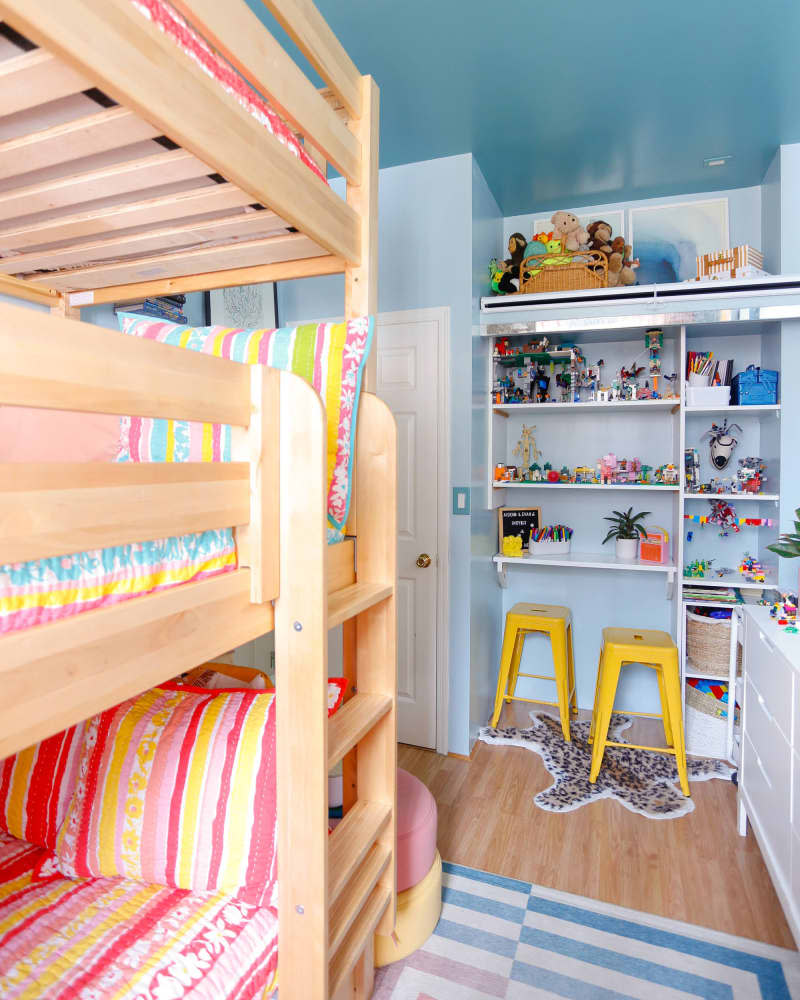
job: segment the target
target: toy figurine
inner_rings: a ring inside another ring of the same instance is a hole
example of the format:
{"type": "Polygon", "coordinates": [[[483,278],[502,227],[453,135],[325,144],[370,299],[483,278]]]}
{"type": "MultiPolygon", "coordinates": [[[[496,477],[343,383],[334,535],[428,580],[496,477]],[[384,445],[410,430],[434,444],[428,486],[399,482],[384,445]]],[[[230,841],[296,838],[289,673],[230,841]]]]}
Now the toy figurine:
{"type": "Polygon", "coordinates": [[[709,501],[711,506],[711,513],[709,514],[707,523],[712,524],[717,524],[720,528],[720,537],[727,537],[731,528],[737,534],[741,530],[737,519],[735,510],[732,505],[723,500],[709,501]]]}
{"type": "Polygon", "coordinates": [[[748,580],[752,582],[761,583],[765,582],[766,578],[765,570],[760,561],[751,556],[746,552],[739,566],[739,572],[748,580]]]}
{"type": "Polygon", "coordinates": [[[600,477],[602,485],[612,484],[617,466],[617,458],[613,453],[609,453],[601,458],[600,467],[600,477]]]}
{"type": "Polygon", "coordinates": [[[685,449],[685,478],[687,491],[695,491],[699,488],[700,482],[700,465],[699,454],[696,449],[685,449]]]}
{"type": "Polygon", "coordinates": [[[697,578],[704,578],[709,571],[714,560],[712,559],[697,559],[684,567],[684,577],[697,578]]]}
{"type": "Polygon", "coordinates": [[[739,468],[737,474],[735,486],[736,491],[757,494],[762,492],[766,477],[764,473],[765,465],[759,457],[748,457],[739,461],[739,468]]]}
{"type": "Polygon", "coordinates": [[[530,468],[531,460],[535,461],[541,454],[536,445],[533,433],[536,425],[529,427],[523,423],[521,437],[512,454],[521,458],[523,467],[530,468]]]}
{"type": "Polygon", "coordinates": [[[726,417],[722,425],[712,424],[711,429],[701,437],[710,439],[710,456],[713,467],[719,471],[727,467],[734,449],[739,442],[730,432],[735,429],[742,434],[742,428],[737,424],[733,423],[729,425],[726,417]]]}
{"type": "Polygon", "coordinates": [[[530,480],[532,482],[541,482],[543,477],[542,476],[542,469],[538,464],[534,462],[529,468],[530,480]]]}

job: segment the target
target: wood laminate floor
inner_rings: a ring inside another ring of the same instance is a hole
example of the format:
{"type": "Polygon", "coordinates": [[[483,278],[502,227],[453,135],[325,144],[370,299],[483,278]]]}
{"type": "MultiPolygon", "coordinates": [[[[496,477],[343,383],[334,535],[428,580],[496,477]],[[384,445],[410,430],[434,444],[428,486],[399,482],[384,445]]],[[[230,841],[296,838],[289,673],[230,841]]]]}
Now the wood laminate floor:
{"type": "MultiPolygon", "coordinates": [[[[491,746],[478,741],[469,760],[441,756],[433,752],[400,745],[399,765],[419,777],[430,789],[438,802],[438,847],[445,860],[784,947],[796,947],[751,830],[744,839],[736,831],[736,789],[730,782],[719,780],[691,783],[695,811],[677,820],[654,821],[631,812],[615,801],[602,800],[566,814],[549,813],[534,806],[533,796],[551,783],[540,756],[524,748],[491,746]]],[[[531,706],[506,706],[499,725],[527,726],[531,706]]],[[[652,720],[637,720],[628,738],[654,744],[652,720]]]]}

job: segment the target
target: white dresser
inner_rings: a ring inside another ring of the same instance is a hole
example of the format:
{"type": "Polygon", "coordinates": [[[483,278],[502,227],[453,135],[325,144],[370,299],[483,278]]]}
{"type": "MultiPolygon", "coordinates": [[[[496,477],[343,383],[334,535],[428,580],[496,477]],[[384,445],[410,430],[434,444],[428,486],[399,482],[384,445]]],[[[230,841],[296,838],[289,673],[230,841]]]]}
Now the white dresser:
{"type": "Polygon", "coordinates": [[[739,776],[739,832],[744,835],[750,821],[796,942],[800,945],[800,704],[800,634],[788,634],[778,627],[765,607],[745,606],[744,611],[743,714],[739,776]]]}

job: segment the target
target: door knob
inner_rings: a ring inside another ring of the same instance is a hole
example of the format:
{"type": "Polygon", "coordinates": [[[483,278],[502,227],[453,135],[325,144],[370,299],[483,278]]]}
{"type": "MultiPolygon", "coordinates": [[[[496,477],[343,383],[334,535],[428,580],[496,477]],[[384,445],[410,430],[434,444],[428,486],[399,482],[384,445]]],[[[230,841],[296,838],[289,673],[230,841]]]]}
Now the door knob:
{"type": "Polygon", "coordinates": [[[420,568],[426,568],[430,566],[431,562],[431,558],[429,554],[425,553],[421,553],[416,560],[416,565],[420,568]]]}

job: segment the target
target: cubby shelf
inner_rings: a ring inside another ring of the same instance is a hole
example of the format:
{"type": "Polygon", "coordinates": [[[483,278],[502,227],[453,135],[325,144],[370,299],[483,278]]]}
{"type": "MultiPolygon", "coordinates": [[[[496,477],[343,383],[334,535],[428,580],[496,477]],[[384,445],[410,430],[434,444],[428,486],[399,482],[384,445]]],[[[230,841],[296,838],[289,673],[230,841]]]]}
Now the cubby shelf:
{"type": "Polygon", "coordinates": [[[685,500],[723,500],[746,501],[766,501],[777,502],[780,498],[778,494],[725,493],[716,494],[710,493],[706,493],[684,492],[683,496],[685,500]]]}
{"type": "Polygon", "coordinates": [[[777,404],[747,405],[734,405],[719,407],[685,406],[684,409],[687,414],[728,414],[730,413],[740,415],[759,413],[778,413],[781,408],[779,403],[777,404]]]}
{"type": "MultiPolygon", "coordinates": [[[[771,576],[762,583],[757,583],[744,580],[741,576],[731,576],[719,578],[696,578],[683,576],[683,583],[703,587],[735,587],[740,589],[754,589],[759,590],[772,589],[778,586],[777,581],[771,576]]],[[[686,603],[694,603],[691,600],[686,603]]]]}
{"type": "Polygon", "coordinates": [[[575,483],[545,483],[541,482],[527,483],[512,482],[508,483],[499,482],[492,485],[494,489],[525,488],[558,489],[609,490],[676,492],[681,488],[676,485],[638,484],[614,484],[610,485],[575,483]]]}

